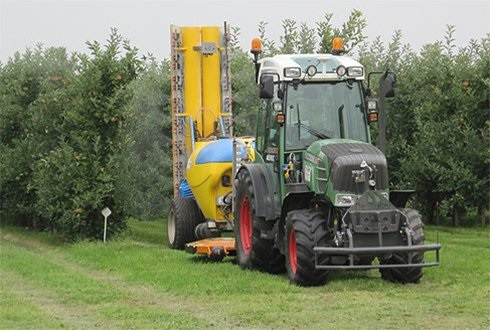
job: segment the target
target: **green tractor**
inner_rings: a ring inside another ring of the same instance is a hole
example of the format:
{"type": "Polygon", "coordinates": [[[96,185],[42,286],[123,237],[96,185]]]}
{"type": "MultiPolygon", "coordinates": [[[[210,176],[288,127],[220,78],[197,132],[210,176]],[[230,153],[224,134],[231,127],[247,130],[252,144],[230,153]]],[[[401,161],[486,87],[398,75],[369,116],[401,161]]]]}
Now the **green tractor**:
{"type": "Polygon", "coordinates": [[[404,208],[409,192],[389,190],[387,161],[382,151],[372,145],[368,123],[377,121],[379,104],[381,116],[385,98],[394,95],[395,75],[389,72],[383,73],[380,79],[379,100],[368,97],[369,90],[364,88],[365,71],[362,65],[350,57],[343,55],[342,42],[337,39],[332,54],[279,55],[259,60],[260,41],[254,39],[252,46],[257,80],[263,105],[258,114],[255,144],[255,161],[246,163],[235,160],[234,167],[236,171],[233,196],[233,214],[237,261],[242,268],[258,269],[277,274],[286,268],[291,283],[307,286],[324,284],[331,270],[350,270],[379,269],[383,279],[403,283],[418,283],[422,275],[422,267],[439,265],[439,244],[424,245],[423,221],[416,210],[404,208]],[[425,251],[435,251],[435,262],[424,262],[425,251]]]}

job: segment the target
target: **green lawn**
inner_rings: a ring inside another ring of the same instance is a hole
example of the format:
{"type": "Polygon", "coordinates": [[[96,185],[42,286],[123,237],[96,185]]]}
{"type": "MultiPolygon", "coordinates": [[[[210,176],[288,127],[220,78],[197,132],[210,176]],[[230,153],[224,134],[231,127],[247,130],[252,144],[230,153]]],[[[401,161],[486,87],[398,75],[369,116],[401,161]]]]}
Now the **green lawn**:
{"type": "MultiPolygon", "coordinates": [[[[230,257],[216,264],[180,251],[169,250],[166,246],[163,221],[144,222],[130,221],[130,231],[108,244],[89,242],[66,244],[47,234],[30,232],[11,227],[1,227],[0,264],[0,329],[115,328],[159,329],[198,328],[307,328],[312,329],[431,328],[490,329],[490,230],[437,228],[440,241],[443,245],[441,267],[427,269],[419,285],[399,285],[382,281],[377,271],[332,273],[331,279],[325,286],[314,288],[301,288],[289,284],[285,275],[271,275],[258,272],[241,270],[230,257]]],[[[426,228],[427,241],[436,241],[436,228],[426,228]]]]}

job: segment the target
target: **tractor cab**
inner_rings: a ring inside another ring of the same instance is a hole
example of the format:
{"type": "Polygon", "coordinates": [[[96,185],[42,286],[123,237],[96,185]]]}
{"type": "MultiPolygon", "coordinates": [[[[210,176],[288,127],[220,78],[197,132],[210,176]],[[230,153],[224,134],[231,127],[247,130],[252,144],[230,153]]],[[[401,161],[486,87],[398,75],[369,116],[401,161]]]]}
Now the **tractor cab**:
{"type": "Polygon", "coordinates": [[[361,82],[364,78],[364,68],[358,63],[350,59],[344,59],[340,60],[331,55],[279,55],[272,58],[261,60],[259,75],[260,88],[266,90],[272,90],[272,94],[262,93],[267,105],[259,115],[265,124],[268,116],[276,121],[275,127],[266,127],[273,130],[284,125],[286,143],[284,147],[288,150],[303,150],[317,140],[328,139],[351,139],[366,142],[370,141],[367,125],[363,91],[361,82]],[[345,65],[351,65],[348,71],[345,65]]]}
{"type": "Polygon", "coordinates": [[[362,82],[365,78],[364,66],[350,57],[341,55],[343,47],[341,42],[337,40],[337,47],[332,54],[305,54],[279,55],[258,60],[259,49],[251,51],[255,54],[256,77],[260,92],[260,96],[264,101],[258,115],[256,141],[255,140],[257,159],[267,164],[272,164],[274,172],[280,173],[279,178],[282,197],[286,197],[289,191],[299,188],[291,184],[307,184],[310,191],[315,189],[315,182],[311,180],[316,173],[311,167],[305,166],[304,160],[313,161],[319,160],[317,153],[323,146],[344,143],[354,144],[358,143],[371,144],[371,139],[368,124],[377,120],[376,103],[368,110],[365,92],[362,82]]]}

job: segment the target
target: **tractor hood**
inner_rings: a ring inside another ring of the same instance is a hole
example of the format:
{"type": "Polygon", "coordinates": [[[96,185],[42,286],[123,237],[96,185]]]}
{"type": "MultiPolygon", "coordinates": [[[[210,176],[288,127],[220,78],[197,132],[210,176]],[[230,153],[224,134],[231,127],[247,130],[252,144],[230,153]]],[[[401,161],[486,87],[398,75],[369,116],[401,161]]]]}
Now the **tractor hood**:
{"type": "MultiPolygon", "coordinates": [[[[317,141],[308,148],[305,155],[305,174],[309,172],[313,174],[309,176],[311,188],[319,193],[335,193],[340,192],[358,194],[362,194],[365,189],[363,184],[356,182],[355,172],[358,171],[366,170],[366,176],[365,181],[374,179],[376,190],[384,190],[388,189],[388,171],[386,158],[382,152],[371,144],[353,140],[339,139],[330,139],[326,140],[317,141]],[[306,168],[308,165],[310,169],[306,168]]],[[[306,179],[309,177],[305,175],[306,179]]]]}

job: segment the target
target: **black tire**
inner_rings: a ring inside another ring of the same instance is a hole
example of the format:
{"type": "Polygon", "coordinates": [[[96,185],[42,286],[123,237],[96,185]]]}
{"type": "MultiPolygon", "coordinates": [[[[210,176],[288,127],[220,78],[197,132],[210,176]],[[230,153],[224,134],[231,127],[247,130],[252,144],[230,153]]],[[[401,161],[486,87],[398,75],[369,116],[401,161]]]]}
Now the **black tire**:
{"type": "MultiPolygon", "coordinates": [[[[423,274],[421,266],[416,268],[390,268],[380,269],[381,276],[385,280],[404,284],[409,283],[419,283],[420,280],[423,274]]],[[[408,217],[408,226],[412,234],[412,245],[423,245],[425,240],[423,228],[423,223],[420,214],[415,209],[400,209],[408,217]]],[[[380,260],[380,264],[407,264],[409,257],[407,253],[398,253],[393,255],[388,259],[380,260]]],[[[412,263],[422,263],[424,258],[423,252],[413,254],[412,263]]]]}
{"type": "MultiPolygon", "coordinates": [[[[371,265],[374,260],[374,257],[368,256],[362,256],[364,257],[359,257],[355,264],[358,265],[371,265]]],[[[368,270],[370,269],[365,269],[368,270]]]]}
{"type": "Polygon", "coordinates": [[[193,198],[187,198],[175,197],[172,201],[169,210],[167,220],[167,236],[170,248],[175,249],[182,250],[185,248],[185,244],[196,240],[195,231],[195,227],[201,222],[205,220],[196,202],[193,198]]]}
{"type": "Polygon", "coordinates": [[[261,230],[271,230],[273,225],[271,222],[267,222],[264,218],[256,215],[256,198],[260,198],[260,196],[255,197],[252,181],[248,170],[240,170],[235,181],[236,186],[234,200],[235,205],[234,214],[234,231],[236,246],[237,262],[241,268],[248,269],[256,269],[275,274],[279,273],[284,271],[284,257],[274,245],[273,239],[261,238],[261,230]]]}
{"type": "MultiPolygon", "coordinates": [[[[328,271],[324,270],[319,270],[315,268],[315,255],[313,249],[316,246],[328,246],[328,239],[327,222],[320,211],[312,209],[305,209],[303,210],[295,210],[291,211],[287,214],[286,225],[286,246],[286,266],[290,282],[296,284],[303,286],[315,286],[322,285],[327,281],[328,271]],[[294,256],[296,256],[296,262],[294,262],[294,256]]],[[[329,260],[328,256],[319,254],[318,258],[319,264],[327,264],[329,260]]]]}

